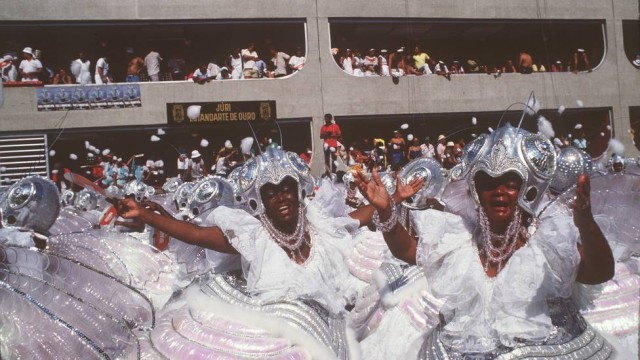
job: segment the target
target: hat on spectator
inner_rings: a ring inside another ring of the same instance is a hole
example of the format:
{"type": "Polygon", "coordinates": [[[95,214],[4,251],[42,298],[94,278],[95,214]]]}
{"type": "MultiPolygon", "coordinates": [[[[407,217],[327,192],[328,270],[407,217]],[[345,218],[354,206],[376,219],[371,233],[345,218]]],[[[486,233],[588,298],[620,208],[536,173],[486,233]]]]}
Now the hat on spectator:
{"type": "Polygon", "coordinates": [[[577,52],[582,52],[580,53],[585,52],[585,50],[581,48],[579,48],[578,47],[577,52]]]}
{"type": "Polygon", "coordinates": [[[444,134],[443,136],[442,134],[438,136],[438,141],[442,140],[446,138],[444,134]]]}
{"type": "Polygon", "coordinates": [[[474,60],[472,59],[470,59],[466,62],[469,67],[469,71],[474,72],[479,71],[479,67],[478,63],[474,60]]]}
{"type": "Polygon", "coordinates": [[[448,141],[450,142],[447,142],[446,146],[449,147],[454,147],[455,145],[453,141],[448,141]]]}
{"type": "Polygon", "coordinates": [[[201,157],[201,155],[199,151],[197,150],[193,150],[191,153],[191,159],[193,159],[201,157]]]}
{"type": "Polygon", "coordinates": [[[22,52],[25,53],[32,55],[33,55],[33,52],[31,47],[25,47],[22,52]]]}
{"type": "Polygon", "coordinates": [[[381,49],[380,52],[383,53],[387,53],[387,50],[385,49],[381,49]]]}
{"type": "Polygon", "coordinates": [[[231,149],[233,147],[231,142],[230,140],[226,140],[224,144],[225,148],[231,149]]]}
{"type": "Polygon", "coordinates": [[[8,54],[4,56],[3,59],[3,60],[7,61],[11,61],[13,60],[13,56],[8,54]]]}
{"type": "Polygon", "coordinates": [[[396,51],[398,52],[403,52],[404,50],[404,48],[401,48],[396,51]]]}

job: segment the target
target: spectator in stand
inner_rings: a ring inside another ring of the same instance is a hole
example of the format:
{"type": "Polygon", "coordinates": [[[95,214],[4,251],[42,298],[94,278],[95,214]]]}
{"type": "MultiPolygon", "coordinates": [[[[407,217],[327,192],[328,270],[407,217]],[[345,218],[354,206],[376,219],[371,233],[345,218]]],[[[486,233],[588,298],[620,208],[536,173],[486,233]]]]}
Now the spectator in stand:
{"type": "Polygon", "coordinates": [[[214,78],[210,76],[208,72],[208,66],[206,62],[201,62],[199,66],[193,73],[192,79],[194,83],[201,84],[201,85],[213,79],[214,78]]]}
{"type": "Polygon", "coordinates": [[[220,68],[215,61],[216,60],[213,60],[208,63],[206,70],[206,73],[207,81],[213,79],[217,79],[220,73],[220,68]]]}
{"type": "Polygon", "coordinates": [[[299,154],[300,157],[308,164],[310,164],[312,156],[312,151],[311,149],[307,147],[305,152],[299,154]]]}
{"type": "Polygon", "coordinates": [[[103,56],[97,60],[96,65],[94,77],[96,84],[108,84],[112,82],[112,80],[109,74],[109,65],[107,56],[103,56]]]}
{"type": "Polygon", "coordinates": [[[423,73],[419,71],[418,70],[414,65],[414,61],[411,55],[407,52],[408,53],[404,53],[404,62],[403,60],[404,68],[404,74],[407,75],[422,75],[423,73]]]}
{"type": "Polygon", "coordinates": [[[33,56],[33,50],[29,47],[25,47],[22,52],[23,58],[19,66],[19,70],[21,77],[21,81],[26,82],[33,82],[38,81],[39,74],[43,71],[43,67],[40,61],[33,56]]]}
{"type": "Polygon", "coordinates": [[[516,73],[517,71],[517,70],[512,60],[510,59],[508,59],[505,64],[502,68],[502,73],[516,73]]]}
{"type": "Polygon", "coordinates": [[[520,51],[518,68],[521,74],[531,74],[533,71],[533,60],[530,54],[524,51],[520,51]]]}
{"type": "Polygon", "coordinates": [[[422,148],[418,138],[414,137],[411,141],[409,146],[407,149],[407,160],[410,161],[417,158],[422,156],[422,148]]]}
{"type": "Polygon", "coordinates": [[[360,77],[364,76],[363,66],[364,60],[359,49],[355,49],[353,53],[353,75],[356,76],[360,77]]]}
{"type": "Polygon", "coordinates": [[[395,77],[399,77],[405,75],[404,54],[404,48],[399,48],[396,52],[389,54],[389,64],[391,71],[391,76],[395,77]]]}
{"type": "Polygon", "coordinates": [[[255,43],[251,42],[246,49],[242,49],[241,53],[244,64],[243,69],[243,75],[245,79],[255,78],[259,78],[259,73],[256,65],[256,61],[259,60],[258,54],[255,50],[255,43]]]}
{"type": "Polygon", "coordinates": [[[450,70],[451,74],[465,74],[464,69],[459,62],[460,61],[453,61],[452,66],[451,64],[450,70]]]}
{"type": "Polygon", "coordinates": [[[79,52],[77,60],[72,61],[70,68],[71,73],[76,77],[76,83],[82,85],[86,85],[92,83],[91,78],[90,69],[90,65],[91,65],[90,61],[85,58],[84,52],[79,52]]]}
{"type": "Polygon", "coordinates": [[[139,56],[134,54],[134,50],[130,47],[131,48],[127,48],[127,53],[130,57],[127,67],[127,75],[125,81],[128,82],[140,82],[140,72],[144,65],[145,65],[145,61],[139,56]]]}
{"type": "Polygon", "coordinates": [[[324,117],[325,124],[321,127],[320,132],[320,136],[323,141],[323,146],[324,150],[326,171],[335,172],[335,163],[334,165],[335,156],[334,154],[338,147],[338,141],[342,136],[340,127],[334,122],[332,114],[328,113],[324,117]]]}
{"type": "Polygon", "coordinates": [[[434,146],[430,143],[430,137],[426,136],[424,140],[423,144],[421,144],[421,150],[422,156],[431,158],[435,158],[435,150],[434,146]]]}
{"type": "Polygon", "coordinates": [[[454,146],[453,152],[456,163],[457,164],[461,162],[464,154],[465,140],[461,137],[458,141],[454,146]]]}
{"type": "Polygon", "coordinates": [[[562,62],[559,60],[556,61],[556,62],[551,65],[551,72],[562,72],[563,70],[562,62]]]}
{"type": "Polygon", "coordinates": [[[0,69],[2,80],[3,82],[12,81],[17,81],[18,76],[18,72],[15,65],[13,63],[13,56],[8,54],[2,58],[2,60],[0,63],[0,69]]]}
{"type": "Polygon", "coordinates": [[[219,73],[216,77],[216,80],[226,80],[231,78],[228,68],[223,66],[223,67],[220,68],[220,72],[219,73]]]}
{"type": "Polygon", "coordinates": [[[287,75],[287,60],[291,59],[290,55],[280,51],[275,47],[270,47],[270,53],[272,57],[271,61],[274,65],[275,69],[274,70],[274,77],[276,78],[283,77],[287,75]]]}
{"type": "Polygon", "coordinates": [[[446,139],[445,135],[442,134],[438,136],[438,144],[436,147],[436,160],[443,164],[444,157],[444,153],[446,148],[446,139]]]}
{"type": "Polygon", "coordinates": [[[378,62],[379,66],[380,76],[390,76],[388,57],[387,51],[386,49],[382,49],[379,56],[378,57],[378,62]]]}
{"type": "Polygon", "coordinates": [[[353,75],[354,73],[354,60],[353,55],[350,49],[347,48],[344,53],[340,58],[340,65],[346,73],[353,75]]]}
{"type": "Polygon", "coordinates": [[[430,58],[429,55],[424,52],[422,52],[418,46],[415,46],[413,54],[413,61],[416,69],[421,73],[426,75],[432,73],[429,67],[427,62],[430,58]]]}
{"type": "Polygon", "coordinates": [[[378,58],[375,54],[375,49],[371,48],[373,49],[370,49],[367,55],[364,59],[363,65],[365,70],[364,74],[365,76],[369,76],[378,75],[378,58]]]}
{"type": "Polygon", "coordinates": [[[179,156],[177,160],[177,164],[178,178],[179,178],[186,181],[186,175],[187,171],[190,167],[190,160],[187,156],[187,155],[186,151],[182,150],[181,149],[179,156]]]}
{"type": "Polygon", "coordinates": [[[585,131],[581,129],[578,135],[574,138],[573,142],[573,146],[581,150],[586,150],[588,143],[586,137],[586,133],[585,131]]]}
{"type": "Polygon", "coordinates": [[[394,130],[394,135],[389,142],[391,170],[396,171],[400,169],[406,162],[406,156],[405,151],[406,147],[406,143],[399,130],[394,130]]]}
{"type": "Polygon", "coordinates": [[[473,59],[469,59],[466,61],[468,73],[480,73],[481,71],[480,67],[477,61],[473,59]]]}
{"type": "Polygon", "coordinates": [[[290,57],[288,66],[291,72],[295,72],[300,70],[303,68],[305,61],[305,57],[303,56],[303,52],[301,47],[297,47],[296,50],[295,55],[290,57]]]}
{"type": "Polygon", "coordinates": [[[257,57],[255,63],[255,68],[257,72],[258,78],[269,77],[270,73],[269,68],[265,62],[259,57],[257,57]]]}
{"type": "Polygon", "coordinates": [[[207,175],[207,173],[205,165],[201,155],[198,150],[193,150],[191,154],[191,159],[190,166],[187,170],[187,178],[192,179],[189,181],[196,181],[201,179],[207,175]]]}
{"type": "Polygon", "coordinates": [[[72,84],[73,82],[71,76],[67,73],[65,69],[61,68],[60,68],[56,74],[55,73],[54,77],[52,81],[52,84],[56,85],[61,84],[72,84]]]}
{"type": "Polygon", "coordinates": [[[453,141],[448,141],[450,142],[447,142],[445,150],[442,158],[443,158],[442,164],[445,169],[451,169],[457,164],[454,152],[454,149],[455,145],[453,141]]]}
{"type": "MultiPolygon", "coordinates": [[[[434,68],[433,73],[437,75],[440,75],[444,77],[448,80],[452,80],[450,76],[451,74],[448,68],[444,62],[443,61],[439,61],[433,65],[434,68]]],[[[433,60],[428,60],[433,63],[433,60]]]]}
{"type": "Polygon", "coordinates": [[[226,64],[227,68],[231,70],[231,79],[242,79],[243,75],[243,62],[240,48],[236,48],[235,51],[231,52],[229,56],[228,56],[226,60],[226,64]]]}
{"type": "Polygon", "coordinates": [[[144,60],[144,64],[147,69],[147,73],[150,81],[155,82],[160,81],[160,62],[163,60],[160,54],[156,51],[155,47],[151,47],[150,52],[146,56],[144,60]]]}
{"type": "Polygon", "coordinates": [[[579,48],[574,52],[572,63],[571,70],[572,68],[573,73],[577,73],[580,71],[587,71],[591,73],[592,69],[589,63],[587,54],[585,49],[579,48]]]}
{"type": "Polygon", "coordinates": [[[171,74],[171,80],[178,81],[185,80],[186,72],[186,62],[181,54],[177,54],[177,55],[173,57],[168,60],[167,65],[171,74]]]}

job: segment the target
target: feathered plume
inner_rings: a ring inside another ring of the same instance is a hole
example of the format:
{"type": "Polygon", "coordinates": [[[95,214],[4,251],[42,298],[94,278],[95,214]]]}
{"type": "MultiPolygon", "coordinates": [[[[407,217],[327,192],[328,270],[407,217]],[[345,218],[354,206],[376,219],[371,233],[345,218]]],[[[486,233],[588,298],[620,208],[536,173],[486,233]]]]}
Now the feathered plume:
{"type": "Polygon", "coordinates": [[[477,119],[476,117],[472,117],[472,125],[477,125],[477,119]]]}
{"type": "Polygon", "coordinates": [[[624,152],[624,146],[621,141],[618,140],[612,137],[609,141],[609,148],[612,152],[613,153],[622,156],[624,152]]]}
{"type": "Polygon", "coordinates": [[[202,139],[200,143],[200,146],[204,148],[208,147],[209,143],[208,140],[204,139],[202,139]]]}
{"type": "Polygon", "coordinates": [[[250,155],[252,146],[253,146],[254,140],[252,137],[246,137],[241,140],[240,146],[242,154],[246,155],[250,155]]]}
{"type": "Polygon", "coordinates": [[[49,152],[49,156],[52,157],[54,157],[56,155],[56,151],[54,150],[50,150],[49,152]]]}
{"type": "Polygon", "coordinates": [[[407,136],[407,140],[410,141],[412,141],[414,138],[413,134],[408,134],[407,136]]]}
{"type": "Polygon", "coordinates": [[[90,145],[89,141],[84,141],[85,149],[89,149],[90,145]]]}
{"type": "Polygon", "coordinates": [[[157,131],[157,135],[164,135],[165,133],[165,132],[162,128],[158,128],[157,131]]]}
{"type": "Polygon", "coordinates": [[[557,111],[558,111],[558,114],[562,115],[565,110],[566,109],[564,105],[562,105],[560,106],[559,107],[557,111]]]}
{"type": "Polygon", "coordinates": [[[154,135],[152,135],[150,139],[152,142],[156,142],[160,141],[160,138],[158,136],[154,135]]]}
{"type": "Polygon", "coordinates": [[[105,149],[102,151],[102,155],[105,156],[109,154],[111,152],[110,149],[105,149]]]}
{"type": "Polygon", "coordinates": [[[79,157],[75,154],[71,153],[69,156],[70,159],[73,160],[77,160],[78,158],[79,157]]]}
{"type": "Polygon", "coordinates": [[[405,130],[409,128],[409,125],[405,123],[404,123],[399,127],[404,130],[405,130]]]}
{"type": "Polygon", "coordinates": [[[581,127],[583,127],[581,123],[577,123],[574,128],[578,130],[581,129],[583,128],[581,127]]]}
{"type": "Polygon", "coordinates": [[[584,103],[580,100],[576,100],[576,105],[579,107],[584,107],[584,103]]]}
{"type": "Polygon", "coordinates": [[[543,116],[539,116],[537,121],[538,131],[543,134],[549,138],[554,138],[555,134],[552,124],[543,116]]]}

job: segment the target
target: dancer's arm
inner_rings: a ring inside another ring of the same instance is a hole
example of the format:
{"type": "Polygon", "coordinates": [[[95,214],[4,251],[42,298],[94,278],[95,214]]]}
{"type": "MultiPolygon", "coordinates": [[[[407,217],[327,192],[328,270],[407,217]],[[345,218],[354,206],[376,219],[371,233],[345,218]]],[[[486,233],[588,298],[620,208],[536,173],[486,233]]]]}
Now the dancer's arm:
{"type": "Polygon", "coordinates": [[[124,199],[118,201],[116,207],[121,217],[128,219],[137,219],[171,236],[187,243],[200,246],[220,252],[227,253],[238,253],[227,240],[221,229],[217,227],[202,227],[186,222],[158,214],[144,207],[132,199],[124,199]]]}
{"type": "MultiPolygon", "coordinates": [[[[380,180],[377,171],[373,172],[372,180],[366,179],[363,174],[359,173],[357,182],[359,190],[370,203],[378,212],[381,223],[390,219],[392,213],[390,197],[380,180]]],[[[384,239],[393,255],[397,258],[411,264],[416,264],[416,257],[417,239],[409,234],[403,226],[396,222],[392,229],[388,232],[383,233],[384,239]]],[[[400,180],[397,185],[401,185],[400,180]]]]}
{"type": "Polygon", "coordinates": [[[576,191],[576,199],[573,206],[573,216],[574,222],[578,229],[582,244],[577,247],[581,256],[581,260],[578,271],[577,281],[584,284],[597,284],[605,282],[613,278],[615,269],[614,261],[611,249],[606,238],[597,224],[594,219],[591,211],[590,190],[590,181],[588,176],[582,175],[578,180],[576,191]]]}

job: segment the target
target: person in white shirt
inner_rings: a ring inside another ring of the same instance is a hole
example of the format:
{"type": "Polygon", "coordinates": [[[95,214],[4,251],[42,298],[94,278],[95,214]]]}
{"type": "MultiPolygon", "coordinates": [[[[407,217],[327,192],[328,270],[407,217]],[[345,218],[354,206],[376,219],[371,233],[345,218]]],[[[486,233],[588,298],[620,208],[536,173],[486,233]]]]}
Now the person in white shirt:
{"type": "Polygon", "coordinates": [[[98,59],[96,63],[96,66],[94,78],[96,84],[108,84],[113,81],[109,75],[109,67],[108,58],[105,56],[98,59]]]}
{"type": "Polygon", "coordinates": [[[13,63],[13,55],[5,55],[0,63],[0,70],[3,82],[10,81],[17,81],[18,73],[16,67],[13,63]]]}
{"type": "Polygon", "coordinates": [[[177,163],[178,177],[184,180],[187,170],[190,166],[190,160],[187,156],[186,152],[181,152],[177,160],[177,163]]]}
{"type": "Polygon", "coordinates": [[[160,80],[159,74],[160,72],[160,61],[163,60],[159,53],[152,48],[150,52],[146,56],[144,60],[145,65],[147,69],[147,73],[149,77],[150,81],[156,82],[160,80]]]}
{"type": "Polygon", "coordinates": [[[244,63],[243,70],[243,74],[245,79],[252,78],[259,78],[258,71],[256,66],[256,62],[258,59],[258,55],[255,49],[255,43],[250,43],[248,48],[241,51],[242,59],[244,63]]]}
{"type": "Polygon", "coordinates": [[[303,68],[305,61],[305,57],[303,56],[303,52],[301,48],[299,46],[296,50],[295,55],[290,57],[289,62],[289,69],[293,72],[301,70],[303,68]]]}
{"type": "Polygon", "coordinates": [[[437,160],[442,164],[444,159],[444,155],[446,147],[446,139],[445,135],[440,134],[438,138],[438,144],[436,147],[436,160],[437,160]]]}
{"type": "Polygon", "coordinates": [[[21,81],[26,82],[33,82],[38,81],[38,77],[43,69],[42,65],[40,61],[34,57],[32,49],[29,47],[23,48],[23,59],[19,66],[21,77],[21,81]]]}
{"type": "Polygon", "coordinates": [[[430,139],[429,136],[426,136],[423,144],[421,144],[421,148],[422,156],[431,158],[435,158],[435,151],[434,146],[430,143],[430,139]]]}
{"type": "Polygon", "coordinates": [[[71,64],[71,72],[76,78],[76,83],[82,85],[86,85],[91,83],[90,66],[90,61],[85,59],[85,56],[83,52],[80,51],[78,59],[74,60],[71,64]]]}

